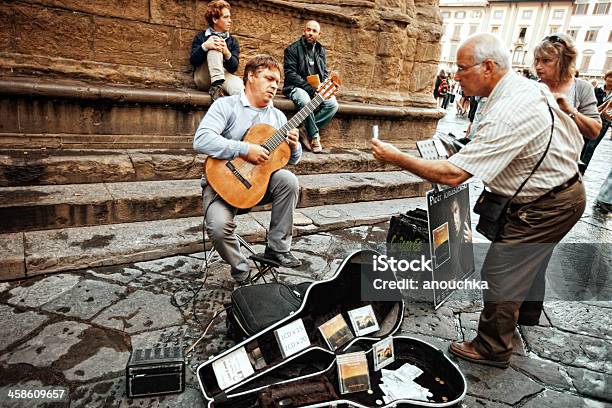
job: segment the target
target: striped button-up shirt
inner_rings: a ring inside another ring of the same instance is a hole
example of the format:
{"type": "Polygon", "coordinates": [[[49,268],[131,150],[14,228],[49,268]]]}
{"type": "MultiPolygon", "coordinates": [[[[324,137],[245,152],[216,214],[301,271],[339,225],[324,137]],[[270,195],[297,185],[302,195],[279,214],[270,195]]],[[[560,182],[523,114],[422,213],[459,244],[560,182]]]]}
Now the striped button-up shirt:
{"type": "Polygon", "coordinates": [[[542,163],[517,196],[514,202],[527,202],[535,199],[567,181],[578,172],[577,162],[583,145],[583,140],[576,125],[570,117],[561,111],[553,96],[546,86],[518,75],[511,70],[496,84],[484,107],[474,140],[448,160],[460,168],[477,177],[493,192],[504,196],[511,197],[531,172],[545,151],[551,132],[551,118],[548,105],[552,108],[554,119],[554,128],[551,145],[542,163]]]}

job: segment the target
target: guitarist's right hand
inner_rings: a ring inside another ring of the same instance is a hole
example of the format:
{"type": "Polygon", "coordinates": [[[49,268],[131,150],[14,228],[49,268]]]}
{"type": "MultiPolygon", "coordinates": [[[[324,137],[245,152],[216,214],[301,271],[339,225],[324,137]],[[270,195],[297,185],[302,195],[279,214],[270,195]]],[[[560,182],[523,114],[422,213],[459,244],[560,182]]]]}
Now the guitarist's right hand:
{"type": "Polygon", "coordinates": [[[256,144],[249,143],[246,157],[244,159],[253,164],[260,164],[266,161],[269,157],[269,153],[267,149],[260,145],[256,144]]]}

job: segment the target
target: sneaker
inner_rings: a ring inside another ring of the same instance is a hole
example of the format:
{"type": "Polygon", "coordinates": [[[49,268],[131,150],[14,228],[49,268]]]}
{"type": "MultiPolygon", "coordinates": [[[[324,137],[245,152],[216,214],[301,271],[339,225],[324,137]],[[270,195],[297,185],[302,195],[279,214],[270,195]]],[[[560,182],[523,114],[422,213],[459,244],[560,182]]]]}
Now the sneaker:
{"type": "Polygon", "coordinates": [[[320,142],[320,138],[318,135],[311,140],[312,151],[315,153],[319,153],[322,152],[322,147],[320,142]]]}
{"type": "Polygon", "coordinates": [[[304,147],[307,151],[312,151],[312,147],[310,143],[309,139],[306,134],[301,128],[299,131],[299,138],[304,147]]]}
{"type": "Polygon", "coordinates": [[[222,97],[227,96],[225,92],[222,87],[222,84],[217,84],[219,85],[215,85],[211,86],[208,92],[213,102],[218,99],[222,97]]]}
{"type": "Polygon", "coordinates": [[[277,262],[284,267],[295,268],[301,266],[301,261],[294,256],[290,251],[284,252],[279,252],[272,249],[266,246],[265,251],[265,257],[273,260],[277,262]]]}

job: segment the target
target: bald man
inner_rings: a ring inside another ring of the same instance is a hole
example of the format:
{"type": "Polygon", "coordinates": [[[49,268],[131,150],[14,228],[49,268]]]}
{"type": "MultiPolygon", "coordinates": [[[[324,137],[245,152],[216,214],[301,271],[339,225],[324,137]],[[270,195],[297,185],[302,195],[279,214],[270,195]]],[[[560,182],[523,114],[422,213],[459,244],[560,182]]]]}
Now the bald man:
{"type": "MultiPolygon", "coordinates": [[[[316,94],[316,90],[307,80],[307,76],[318,75],[320,82],[324,82],[329,75],[326,63],[326,51],[322,44],[318,41],[321,35],[321,28],[318,22],[312,20],[305,23],[302,37],[287,47],[284,52],[284,72],[285,76],[283,92],[300,109],[308,103],[316,94]]],[[[300,137],[306,149],[318,153],[322,152],[319,130],[331,121],[338,109],[338,104],[334,96],[322,103],[320,109],[307,117],[304,124],[306,131],[306,135],[301,134],[300,137]]]]}
{"type": "Polygon", "coordinates": [[[455,79],[461,84],[465,95],[487,97],[474,139],[459,152],[447,160],[426,160],[403,153],[390,144],[372,139],[372,149],[375,159],[391,163],[435,183],[455,186],[477,176],[491,192],[510,198],[514,196],[505,215],[506,222],[501,232],[493,241],[483,265],[481,275],[490,288],[483,292],[484,308],[480,316],[477,336],[471,341],[450,343],[450,352],[467,361],[507,368],[512,352],[512,340],[516,325],[537,325],[542,311],[545,285],[545,273],[554,247],[570,230],[579,219],[585,208],[585,190],[578,172],[577,160],[583,144],[579,130],[571,118],[562,111],[547,87],[519,75],[510,68],[507,48],[492,34],[476,34],[466,40],[457,51],[455,79]]]}

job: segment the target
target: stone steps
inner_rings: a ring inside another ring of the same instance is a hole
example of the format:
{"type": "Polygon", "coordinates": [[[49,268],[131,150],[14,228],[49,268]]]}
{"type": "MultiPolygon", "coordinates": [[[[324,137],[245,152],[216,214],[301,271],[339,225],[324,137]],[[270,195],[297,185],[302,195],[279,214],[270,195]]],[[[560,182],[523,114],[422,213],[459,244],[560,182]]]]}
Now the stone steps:
{"type": "MultiPolygon", "coordinates": [[[[0,187],[0,233],[55,229],[191,217],[202,215],[201,188],[197,179],[174,180],[55,185],[0,187]]],[[[423,196],[430,185],[409,173],[401,171],[383,171],[379,172],[365,172],[299,175],[301,190],[298,207],[310,207],[328,204],[338,204],[423,196]]]]}
{"type": "MultiPolygon", "coordinates": [[[[194,132],[211,103],[208,93],[189,88],[147,86],[146,88],[118,83],[103,83],[80,80],[27,76],[10,76],[0,74],[0,111],[5,119],[0,128],[0,148],[11,149],[19,148],[90,149],[191,149],[194,132]]],[[[352,101],[365,99],[354,94],[339,98],[339,110],[329,125],[320,131],[323,146],[341,148],[368,148],[372,125],[378,125],[383,139],[403,148],[415,148],[415,142],[430,137],[435,131],[437,121],[443,116],[443,110],[434,108],[431,94],[416,92],[408,100],[393,92],[370,100],[366,103],[352,101]]],[[[273,103],[290,118],[296,113],[294,103],[279,94],[273,103]]]]}
{"type": "MultiPolygon", "coordinates": [[[[103,181],[108,182],[123,182],[195,179],[200,178],[204,161],[207,156],[195,154],[192,149],[176,150],[83,150],[31,149],[27,150],[12,149],[0,151],[0,187],[13,186],[70,184],[94,183],[103,181]]],[[[296,174],[314,174],[388,171],[396,169],[375,160],[369,151],[354,149],[332,149],[326,154],[316,154],[305,152],[299,164],[290,168],[296,174]]]]}
{"type": "MultiPolygon", "coordinates": [[[[0,234],[0,280],[19,279],[54,272],[143,261],[179,254],[202,251],[202,216],[170,220],[162,220],[50,230],[0,234]]],[[[311,207],[298,209],[295,216],[294,236],[305,235],[363,225],[370,225],[388,221],[391,215],[419,207],[424,209],[426,202],[423,197],[398,199],[311,207]]],[[[265,242],[270,219],[270,211],[261,211],[236,216],[237,232],[250,243],[265,242]]],[[[211,246],[208,240],[207,249],[211,246]]]]}

